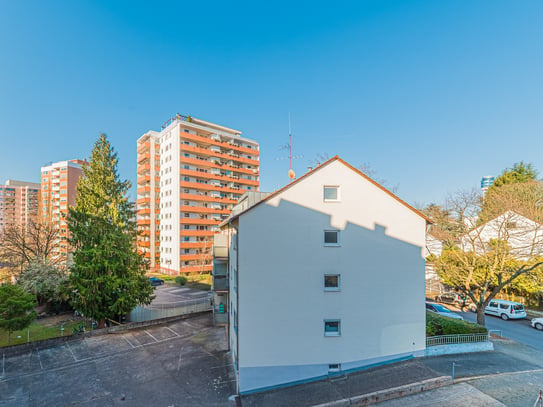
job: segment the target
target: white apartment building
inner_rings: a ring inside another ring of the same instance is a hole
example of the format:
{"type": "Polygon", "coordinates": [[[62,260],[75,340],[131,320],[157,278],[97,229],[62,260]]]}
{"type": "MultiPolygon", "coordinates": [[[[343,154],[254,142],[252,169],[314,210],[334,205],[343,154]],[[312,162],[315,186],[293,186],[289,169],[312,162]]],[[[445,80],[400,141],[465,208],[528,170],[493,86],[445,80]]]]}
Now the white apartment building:
{"type": "Polygon", "coordinates": [[[257,191],[259,187],[259,145],[255,141],[242,137],[240,131],[191,117],[178,114],[163,125],[160,132],[148,131],[138,141],[137,222],[140,232],[138,248],[148,260],[152,270],[172,274],[195,272],[210,272],[212,268],[212,242],[219,223],[230,214],[232,208],[242,194],[247,190],[257,191]]]}
{"type": "Polygon", "coordinates": [[[425,271],[424,250],[428,219],[384,188],[339,158],[334,157],[283,188],[238,212],[221,224],[221,235],[216,236],[215,253],[216,277],[225,274],[228,278],[228,293],[218,292],[215,301],[222,301],[222,311],[228,314],[230,347],[237,379],[238,393],[246,393],[298,383],[422,355],[425,349],[425,271]]]}

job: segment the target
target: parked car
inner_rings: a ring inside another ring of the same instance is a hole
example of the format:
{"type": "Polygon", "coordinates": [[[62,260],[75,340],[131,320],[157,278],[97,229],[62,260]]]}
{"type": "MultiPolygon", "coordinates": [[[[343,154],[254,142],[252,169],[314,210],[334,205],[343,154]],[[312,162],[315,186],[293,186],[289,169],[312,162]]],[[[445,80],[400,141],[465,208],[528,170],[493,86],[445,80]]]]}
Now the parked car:
{"type": "Polygon", "coordinates": [[[448,309],[444,306],[440,304],[430,302],[426,302],[426,310],[432,312],[439,314],[439,315],[455,319],[463,320],[463,317],[459,315],[454,313],[448,309]]]}
{"type": "Polygon", "coordinates": [[[436,296],[435,299],[436,302],[452,304],[459,307],[463,305],[468,306],[472,302],[469,298],[460,294],[453,292],[447,292],[436,296]]]}
{"type": "Polygon", "coordinates": [[[504,320],[513,319],[522,319],[527,317],[523,304],[511,301],[505,300],[491,300],[487,307],[485,309],[485,314],[493,315],[500,317],[504,320]]]}
{"type": "Polygon", "coordinates": [[[149,281],[152,286],[157,286],[162,285],[164,284],[164,280],[156,277],[149,277],[149,281]]]}
{"type": "Polygon", "coordinates": [[[533,318],[531,321],[531,326],[538,330],[543,330],[543,318],[533,318]]]}

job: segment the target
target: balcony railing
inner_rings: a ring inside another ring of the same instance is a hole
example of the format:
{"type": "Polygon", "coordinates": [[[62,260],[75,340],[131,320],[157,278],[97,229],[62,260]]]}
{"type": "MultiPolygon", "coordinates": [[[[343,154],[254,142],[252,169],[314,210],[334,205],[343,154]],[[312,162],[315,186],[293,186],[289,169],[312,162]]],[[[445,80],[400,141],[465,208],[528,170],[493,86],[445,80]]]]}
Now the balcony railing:
{"type": "Polygon", "coordinates": [[[447,335],[435,336],[426,338],[426,346],[432,346],[454,344],[468,343],[487,342],[489,339],[489,333],[474,333],[472,334],[465,334],[447,335]]]}

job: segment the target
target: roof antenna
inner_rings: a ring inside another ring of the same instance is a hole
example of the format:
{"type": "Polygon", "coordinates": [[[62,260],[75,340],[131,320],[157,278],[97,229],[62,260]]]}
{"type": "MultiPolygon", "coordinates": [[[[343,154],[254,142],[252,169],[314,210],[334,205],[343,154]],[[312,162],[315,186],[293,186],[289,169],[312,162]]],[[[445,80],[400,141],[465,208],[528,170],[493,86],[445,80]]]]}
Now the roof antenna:
{"type": "MultiPolygon", "coordinates": [[[[292,153],[292,145],[291,126],[290,111],[288,115],[289,119],[289,140],[288,144],[281,147],[280,146],[280,150],[288,149],[289,153],[288,158],[289,160],[289,168],[288,175],[291,180],[295,179],[295,173],[292,168],[292,159],[303,158],[303,155],[293,156],[292,153]]],[[[288,157],[280,157],[281,158],[276,158],[276,160],[285,159],[288,157]]]]}

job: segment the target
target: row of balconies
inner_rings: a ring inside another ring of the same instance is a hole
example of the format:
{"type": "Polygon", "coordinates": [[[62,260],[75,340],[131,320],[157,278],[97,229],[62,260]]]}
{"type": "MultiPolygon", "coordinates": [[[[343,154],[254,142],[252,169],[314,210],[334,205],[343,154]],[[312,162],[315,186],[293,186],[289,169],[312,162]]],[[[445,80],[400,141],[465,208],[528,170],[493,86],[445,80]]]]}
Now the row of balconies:
{"type": "Polygon", "coordinates": [[[241,157],[237,154],[216,152],[212,151],[213,150],[198,147],[183,145],[183,150],[188,152],[192,152],[196,154],[200,154],[205,156],[209,156],[213,158],[223,158],[230,161],[233,157],[237,161],[245,163],[250,165],[259,166],[259,162],[258,160],[241,157]]]}
{"type": "Polygon", "coordinates": [[[206,145],[217,146],[232,149],[230,148],[235,147],[238,151],[253,155],[259,155],[259,150],[255,148],[248,147],[244,147],[235,142],[231,140],[227,142],[220,139],[220,135],[218,138],[208,137],[186,133],[181,133],[181,139],[192,141],[206,145]]]}
{"type": "Polygon", "coordinates": [[[259,175],[258,169],[245,168],[237,164],[230,160],[225,162],[211,158],[207,158],[209,159],[198,157],[194,158],[181,156],[180,159],[181,164],[192,164],[198,166],[202,166],[210,168],[219,168],[222,170],[229,170],[250,175],[259,175]]]}
{"type": "Polygon", "coordinates": [[[190,176],[198,178],[202,178],[208,180],[221,180],[227,182],[239,182],[245,185],[256,186],[260,185],[258,180],[251,180],[241,177],[237,175],[229,175],[221,173],[220,170],[210,172],[206,172],[190,170],[183,169],[179,171],[181,176],[190,176]]]}

